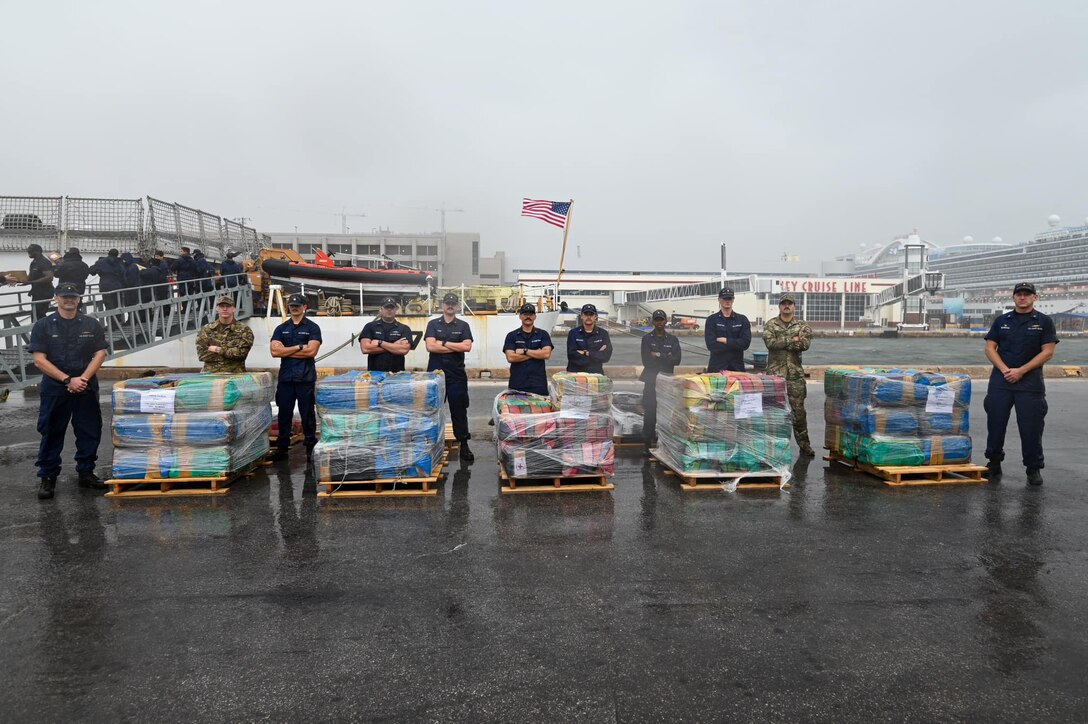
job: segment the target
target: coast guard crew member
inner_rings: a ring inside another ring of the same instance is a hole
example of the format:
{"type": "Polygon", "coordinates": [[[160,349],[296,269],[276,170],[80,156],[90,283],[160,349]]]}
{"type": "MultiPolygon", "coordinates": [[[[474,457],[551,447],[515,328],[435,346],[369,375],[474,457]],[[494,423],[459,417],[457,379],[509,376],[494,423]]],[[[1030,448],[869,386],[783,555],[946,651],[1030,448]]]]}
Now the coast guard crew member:
{"type": "Polygon", "coordinates": [[[597,327],[597,310],[594,304],[586,304],[581,308],[580,325],[569,333],[567,339],[567,353],[568,361],[566,372],[583,372],[603,374],[603,364],[610,360],[614,349],[607,331],[597,327]]]}
{"type": "Polygon", "coordinates": [[[707,317],[705,321],[704,335],[706,347],[711,352],[706,372],[713,373],[725,370],[745,372],[743,353],[751,345],[751,328],[749,320],[745,315],[733,312],[734,292],[731,288],[722,288],[718,294],[720,311],[707,317]]]}
{"type": "Polygon", "coordinates": [[[305,297],[300,294],[291,294],[287,303],[290,318],[276,327],[271,337],[270,350],[272,356],[281,360],[275,399],[278,409],[278,434],[271,460],[282,460],[288,457],[294,411],[297,404],[302,425],[307,459],[311,459],[317,440],[315,400],[316,368],[315,358],[322,343],[321,329],[314,321],[305,316],[307,305],[305,297]]]}
{"type": "Polygon", "coordinates": [[[427,371],[444,371],[447,402],[449,406],[454,435],[459,442],[460,458],[467,461],[474,461],[474,455],[469,448],[468,441],[471,437],[468,425],[467,411],[469,406],[468,383],[465,365],[465,353],[471,351],[473,340],[472,332],[467,322],[455,316],[461,302],[455,294],[447,293],[442,300],[442,316],[428,322],[424,335],[427,350],[429,354],[427,371]]]}
{"type": "Polygon", "coordinates": [[[75,433],[76,450],[75,459],[80,487],[100,489],[106,487],[94,473],[102,426],[101,410],[98,397],[99,385],[96,374],[108,353],[103,326],[96,320],[78,311],[81,299],[77,287],[71,283],[58,284],[56,297],[57,311],[36,322],[32,329],[29,350],[33,355],[35,366],[43,373],[37,429],[41,436],[37,465],[40,483],[37,495],[39,499],[53,499],[57,477],[61,470],[61,455],[69,422],[75,433]]]}
{"type": "Polygon", "coordinates": [[[653,444],[656,433],[657,403],[656,390],[657,374],[673,374],[675,366],[680,363],[682,355],[680,344],[677,337],[665,331],[667,316],[663,309],[654,310],[651,318],[653,330],[641,339],[641,355],[643,370],[639,379],[645,383],[642,402],[644,411],[643,432],[644,446],[648,453],[653,444]]]}
{"type": "Polygon", "coordinates": [[[525,302],[518,310],[521,327],[508,333],[505,339],[503,350],[510,367],[509,389],[513,390],[545,396],[549,395],[546,368],[546,362],[551,356],[554,346],[548,332],[535,327],[536,313],[534,305],[525,302]]]}
{"type": "Polygon", "coordinates": [[[216,308],[218,318],[213,322],[203,327],[197,335],[196,344],[199,358],[204,364],[201,372],[210,373],[233,374],[246,372],[245,361],[254,342],[254,334],[246,324],[234,318],[235,303],[231,295],[223,295],[218,298],[216,308]]]}
{"type": "MultiPolygon", "coordinates": [[[[49,305],[54,296],[54,265],[44,253],[42,248],[39,244],[33,243],[26,246],[26,252],[31,260],[26,282],[21,283],[30,286],[30,294],[32,317],[32,322],[42,319],[49,314],[49,305]]],[[[4,279],[8,284],[13,285],[19,284],[15,277],[9,276],[4,279]]]]}
{"type": "Polygon", "coordinates": [[[396,320],[397,302],[391,297],[387,297],[382,302],[378,318],[366,324],[360,334],[360,349],[367,357],[367,368],[371,371],[399,372],[405,370],[405,357],[411,350],[411,341],[412,331],[408,326],[396,320]]]}
{"type": "Polygon", "coordinates": [[[1014,310],[996,317],[986,337],[985,355],[993,366],[984,403],[987,414],[987,442],[985,454],[988,460],[989,480],[999,480],[1002,475],[1001,462],[1004,458],[1004,444],[1010,412],[1015,408],[1028,484],[1043,485],[1041,470],[1044,466],[1042,438],[1048,406],[1046,402],[1043,365],[1053,357],[1058,340],[1053,322],[1048,316],[1034,309],[1037,298],[1035,285],[1027,281],[1015,284],[1013,292],[1014,310]]]}

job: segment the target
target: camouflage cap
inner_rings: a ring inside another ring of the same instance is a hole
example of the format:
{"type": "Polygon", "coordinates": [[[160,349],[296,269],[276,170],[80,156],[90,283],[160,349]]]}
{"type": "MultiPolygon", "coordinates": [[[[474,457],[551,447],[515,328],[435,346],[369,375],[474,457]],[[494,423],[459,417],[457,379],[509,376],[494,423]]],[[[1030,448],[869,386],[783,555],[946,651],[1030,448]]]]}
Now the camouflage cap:
{"type": "Polygon", "coordinates": [[[216,306],[224,306],[235,307],[236,305],[234,298],[230,295],[222,295],[216,299],[216,306]]]}

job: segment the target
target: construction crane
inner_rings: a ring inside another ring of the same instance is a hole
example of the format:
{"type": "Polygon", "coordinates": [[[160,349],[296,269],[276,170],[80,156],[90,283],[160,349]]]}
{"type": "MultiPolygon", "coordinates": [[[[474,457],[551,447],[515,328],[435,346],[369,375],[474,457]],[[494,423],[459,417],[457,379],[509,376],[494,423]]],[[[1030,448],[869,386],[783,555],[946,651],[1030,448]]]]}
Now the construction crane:
{"type": "Polygon", "coordinates": [[[346,212],[346,207],[342,207],[342,210],[340,214],[341,220],[341,233],[345,235],[348,233],[349,229],[347,222],[348,217],[366,218],[367,214],[360,212],[350,213],[346,212]]]}
{"type": "Polygon", "coordinates": [[[440,214],[441,218],[441,232],[444,239],[446,236],[446,213],[465,212],[465,210],[460,208],[454,209],[447,209],[443,201],[442,207],[438,209],[432,209],[440,214]]]}

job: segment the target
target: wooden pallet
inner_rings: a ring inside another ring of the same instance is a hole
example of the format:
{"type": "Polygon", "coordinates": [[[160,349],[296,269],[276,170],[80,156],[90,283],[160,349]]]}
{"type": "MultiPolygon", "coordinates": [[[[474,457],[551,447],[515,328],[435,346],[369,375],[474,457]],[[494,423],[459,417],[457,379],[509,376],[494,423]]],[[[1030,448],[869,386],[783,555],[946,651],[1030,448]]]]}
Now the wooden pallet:
{"type": "Polygon", "coordinates": [[[778,490],[791,488],[789,483],[783,483],[782,476],[772,471],[738,472],[719,472],[715,471],[697,472],[683,472],[675,468],[658,454],[657,448],[650,450],[650,457],[665,467],[665,474],[679,479],[681,491],[723,491],[728,483],[736,481],[736,490],[778,490]]]}
{"type": "Polygon", "coordinates": [[[454,435],[452,423],[447,423],[444,430],[444,436],[445,446],[447,450],[460,446],[460,441],[458,441],[454,435]]]}
{"type": "Polygon", "coordinates": [[[369,480],[318,481],[318,486],[324,486],[324,490],[317,492],[317,498],[330,499],[388,497],[413,497],[438,495],[437,485],[446,477],[445,467],[448,463],[448,453],[444,453],[439,463],[437,471],[434,475],[427,477],[386,478],[369,480]]]}
{"type": "Polygon", "coordinates": [[[506,472],[501,462],[499,466],[500,479],[504,484],[500,487],[502,494],[532,493],[599,492],[613,490],[615,486],[609,480],[607,476],[599,474],[588,474],[569,476],[537,478],[512,478],[506,472]]]}
{"type": "Polygon", "coordinates": [[[245,477],[252,476],[256,468],[267,464],[262,461],[252,463],[242,470],[225,476],[177,478],[110,479],[104,482],[111,489],[105,493],[105,497],[117,499],[188,496],[209,496],[224,495],[230,492],[230,485],[245,477]]]}
{"type": "Polygon", "coordinates": [[[983,475],[989,471],[987,467],[969,463],[914,466],[874,466],[848,459],[835,451],[831,451],[823,460],[840,463],[855,470],[867,473],[881,479],[886,485],[899,486],[966,484],[979,484],[989,482],[983,475]]]}

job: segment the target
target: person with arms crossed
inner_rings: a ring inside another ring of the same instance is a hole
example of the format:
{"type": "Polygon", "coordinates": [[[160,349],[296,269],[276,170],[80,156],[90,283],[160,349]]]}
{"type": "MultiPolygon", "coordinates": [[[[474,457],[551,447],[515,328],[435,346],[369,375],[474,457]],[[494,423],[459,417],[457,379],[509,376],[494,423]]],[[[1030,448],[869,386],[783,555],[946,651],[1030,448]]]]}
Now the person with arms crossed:
{"type": "Polygon", "coordinates": [[[254,342],[254,335],[248,325],[234,318],[236,307],[233,298],[229,295],[223,295],[218,298],[216,307],[217,315],[216,321],[204,326],[197,335],[196,342],[198,357],[204,364],[201,371],[205,373],[234,374],[246,372],[245,361],[254,342]]]}
{"type": "Polygon", "coordinates": [[[565,371],[604,374],[603,365],[611,359],[613,348],[608,332],[597,326],[598,316],[596,307],[592,304],[584,304],[580,311],[580,325],[569,333],[567,339],[567,351],[568,363],[565,371]]]}
{"type": "Polygon", "coordinates": [[[444,372],[447,399],[455,438],[459,441],[459,455],[461,459],[470,462],[474,460],[474,455],[467,444],[471,436],[468,425],[467,413],[469,402],[467,373],[465,367],[465,353],[471,351],[473,342],[472,332],[467,322],[455,316],[461,302],[455,294],[447,293],[442,300],[442,316],[428,322],[424,336],[429,357],[427,371],[440,370],[444,372]]]}
{"type": "Polygon", "coordinates": [[[367,355],[367,369],[371,371],[399,372],[405,370],[405,357],[412,349],[411,339],[412,331],[408,326],[395,320],[398,304],[394,298],[388,296],[382,302],[378,318],[366,324],[360,334],[360,350],[367,355]]]}
{"type": "Polygon", "coordinates": [[[535,327],[536,313],[534,305],[525,302],[518,310],[521,327],[508,333],[505,339],[503,348],[506,358],[510,365],[509,389],[544,396],[549,395],[546,367],[546,361],[550,359],[554,346],[548,332],[535,327]]]}
{"type": "Polygon", "coordinates": [[[733,312],[735,294],[731,288],[722,288],[718,295],[720,311],[709,316],[705,319],[704,337],[706,346],[710,353],[707,369],[708,374],[724,371],[745,371],[743,352],[748,349],[751,343],[751,328],[749,320],[745,315],[733,312]]]}
{"type": "Polygon", "coordinates": [[[297,404],[304,434],[304,443],[308,460],[312,459],[313,449],[317,442],[315,399],[316,371],[315,359],[322,342],[321,328],[314,321],[306,317],[307,302],[302,294],[291,294],[287,302],[290,318],[276,327],[271,337],[270,346],[271,355],[281,360],[275,399],[278,409],[278,436],[270,459],[276,461],[288,458],[294,410],[297,404]]]}
{"type": "Polygon", "coordinates": [[[656,435],[657,406],[656,387],[658,373],[673,374],[675,366],[680,363],[682,356],[680,344],[677,337],[665,331],[667,316],[664,310],[658,309],[653,312],[651,319],[653,329],[641,339],[641,355],[643,370],[639,379],[644,382],[644,386],[642,402],[644,411],[643,428],[643,436],[645,451],[648,455],[656,435]]]}

